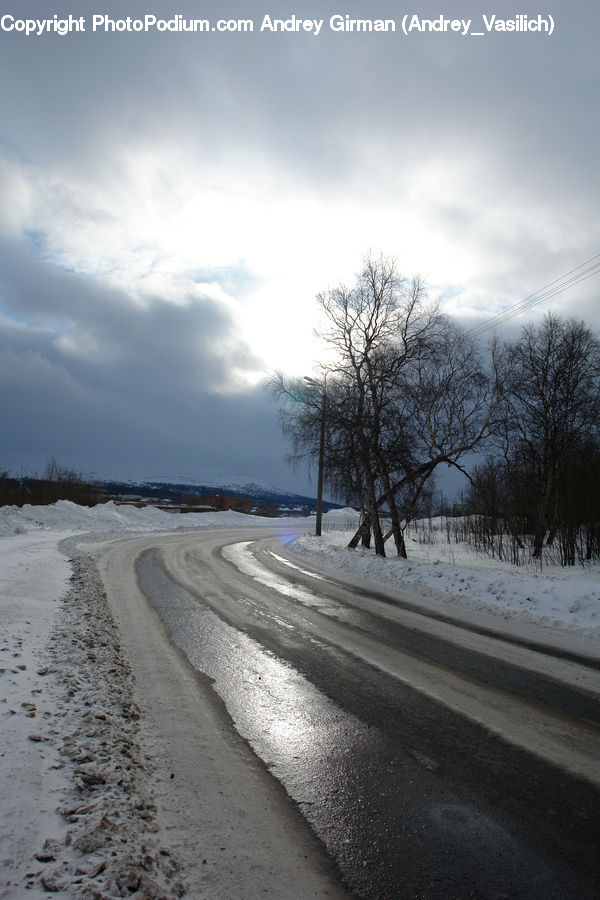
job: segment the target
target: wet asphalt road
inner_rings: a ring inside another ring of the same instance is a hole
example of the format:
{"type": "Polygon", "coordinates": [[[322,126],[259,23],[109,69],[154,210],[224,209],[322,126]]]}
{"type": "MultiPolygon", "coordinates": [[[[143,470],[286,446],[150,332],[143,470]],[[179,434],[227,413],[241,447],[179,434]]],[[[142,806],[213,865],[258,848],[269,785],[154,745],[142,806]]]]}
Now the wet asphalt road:
{"type": "MultiPolygon", "coordinates": [[[[180,555],[148,550],[138,561],[138,582],[194,666],[211,678],[238,730],[291,795],[336,862],[344,883],[360,898],[597,898],[600,884],[600,781],[595,774],[592,781],[515,745],[482,720],[419,690],[375,660],[361,657],[362,639],[407,665],[434,662],[443,679],[458,673],[474,696],[486,688],[501,694],[503,703],[528,703],[527,709],[557,718],[564,747],[571,745],[590,759],[590,772],[600,758],[600,695],[588,686],[585,692],[546,673],[566,654],[543,651],[549,665],[543,675],[456,642],[381,615],[376,605],[365,609],[366,592],[338,579],[311,576],[305,564],[292,570],[282,549],[266,539],[255,543],[239,538],[233,550],[220,548],[227,537],[183,543],[180,555]],[[335,642],[331,628],[339,628],[345,639],[335,642]]],[[[591,678],[598,675],[598,660],[571,653],[569,662],[591,678]]],[[[374,591],[377,602],[399,606],[407,600],[374,591]]]]}

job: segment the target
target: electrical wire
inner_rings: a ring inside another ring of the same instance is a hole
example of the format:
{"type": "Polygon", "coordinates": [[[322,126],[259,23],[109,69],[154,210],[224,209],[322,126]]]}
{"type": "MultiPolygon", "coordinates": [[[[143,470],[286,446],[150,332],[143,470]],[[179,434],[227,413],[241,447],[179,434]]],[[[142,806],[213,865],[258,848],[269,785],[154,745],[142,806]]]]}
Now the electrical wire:
{"type": "Polygon", "coordinates": [[[467,331],[468,335],[479,335],[490,329],[507,322],[537,305],[557,295],[591,277],[600,274],[600,260],[600,254],[597,254],[583,263],[548,284],[516,304],[467,331]]]}

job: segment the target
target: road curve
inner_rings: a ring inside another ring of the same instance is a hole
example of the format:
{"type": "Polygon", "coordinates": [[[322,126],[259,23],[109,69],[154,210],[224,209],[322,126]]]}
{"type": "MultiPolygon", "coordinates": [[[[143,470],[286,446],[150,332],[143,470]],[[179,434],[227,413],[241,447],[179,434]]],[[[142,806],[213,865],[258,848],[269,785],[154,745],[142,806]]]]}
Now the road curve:
{"type": "Polygon", "coordinates": [[[600,873],[596,859],[600,774],[600,663],[596,647],[573,639],[568,647],[554,647],[548,632],[502,630],[497,621],[449,614],[428,601],[344,578],[339,572],[320,570],[295,558],[285,535],[242,530],[194,533],[128,542],[108,551],[100,561],[118,609],[131,605],[125,594],[138,594],[137,608],[129,622],[118,612],[126,633],[143,614],[144,603],[131,569],[137,559],[139,585],[195,669],[211,678],[237,729],[286,788],[330,852],[350,887],[362,897],[510,896],[589,897],[600,873]]]}
{"type": "Polygon", "coordinates": [[[153,786],[165,839],[182,864],[182,876],[190,897],[211,900],[258,897],[339,898],[347,896],[334,866],[279,784],[270,776],[243,739],[235,731],[209,680],[197,671],[170,640],[162,622],[138,587],[135,570],[136,558],[150,548],[168,548],[185,540],[194,543],[198,536],[152,536],[108,542],[95,554],[111,607],[120,628],[123,647],[130,662],[136,682],[145,747],[157,771],[153,786]]]}

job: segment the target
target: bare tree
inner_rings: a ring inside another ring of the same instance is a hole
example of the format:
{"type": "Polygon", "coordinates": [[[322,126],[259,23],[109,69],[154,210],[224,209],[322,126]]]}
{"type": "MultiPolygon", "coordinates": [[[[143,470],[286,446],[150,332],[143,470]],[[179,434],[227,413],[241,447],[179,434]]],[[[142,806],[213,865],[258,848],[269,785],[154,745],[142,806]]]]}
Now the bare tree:
{"type": "MultiPolygon", "coordinates": [[[[399,277],[394,261],[367,257],[354,289],[339,288],[319,297],[329,326],[321,335],[337,354],[330,368],[335,376],[344,380],[354,399],[352,419],[346,419],[346,430],[353,432],[365,506],[365,514],[373,533],[376,553],[383,555],[386,536],[393,535],[398,555],[406,556],[404,529],[422,494],[427,480],[441,463],[461,468],[460,459],[487,438],[494,429],[504,382],[498,347],[493,344],[488,360],[484,360],[474,341],[439,311],[437,304],[430,303],[419,278],[408,281],[399,277]],[[380,523],[383,508],[391,520],[391,530],[384,536],[380,523]]],[[[359,539],[358,531],[350,545],[355,547],[359,539]]]]}
{"type": "Polygon", "coordinates": [[[569,456],[578,443],[595,436],[600,422],[600,343],[583,321],[572,319],[565,321],[550,313],[538,326],[531,324],[524,328],[518,341],[511,345],[512,378],[507,400],[510,452],[528,461],[536,474],[537,501],[534,519],[533,558],[540,558],[545,539],[552,544],[558,525],[558,485],[569,456]]]}
{"type": "Polygon", "coordinates": [[[103,496],[103,491],[99,485],[88,482],[81,473],[58,462],[53,455],[47,461],[44,473],[41,479],[34,478],[30,480],[29,486],[31,502],[37,502],[43,504],[50,504],[60,500],[68,500],[83,505],[93,505],[101,500],[103,496]]]}
{"type": "Polygon", "coordinates": [[[375,550],[378,555],[385,555],[379,498],[383,494],[392,500],[391,475],[386,459],[383,437],[403,368],[422,353],[427,337],[438,317],[437,308],[429,305],[421,282],[415,278],[411,283],[399,275],[395,261],[384,258],[366,257],[354,287],[350,289],[342,286],[318,296],[327,323],[320,335],[334,352],[335,360],[329,367],[335,377],[344,381],[352,398],[352,418],[345,423],[354,436],[357,466],[364,505],[364,514],[373,535],[375,550]]]}
{"type": "MultiPolygon", "coordinates": [[[[491,434],[503,385],[496,346],[487,365],[474,343],[429,301],[420,279],[402,279],[393,259],[367,257],[353,287],[340,286],[318,296],[325,323],[319,333],[329,348],[329,362],[322,367],[327,378],[327,420],[325,426],[325,471],[328,485],[339,497],[352,498],[361,508],[361,526],[348,546],[369,545],[372,536],[376,554],[384,556],[386,538],[393,536],[398,555],[407,556],[403,530],[425,497],[427,483],[437,466],[444,463],[461,468],[461,458],[491,434]],[[391,528],[384,534],[383,517],[390,518],[391,528]]],[[[289,382],[277,375],[270,386],[279,404],[283,429],[294,447],[293,461],[315,462],[320,411],[300,381],[289,382]]]]}

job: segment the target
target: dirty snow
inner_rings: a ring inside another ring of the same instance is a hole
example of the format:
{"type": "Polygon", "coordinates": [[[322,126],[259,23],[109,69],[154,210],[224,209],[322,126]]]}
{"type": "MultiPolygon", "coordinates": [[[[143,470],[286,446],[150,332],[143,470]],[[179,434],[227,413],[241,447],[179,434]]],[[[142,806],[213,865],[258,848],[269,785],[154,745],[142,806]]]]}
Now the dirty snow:
{"type": "MultiPolygon", "coordinates": [[[[132,699],[131,674],[100,582],[83,557],[70,562],[59,546],[67,537],[85,539],[87,552],[126,533],[165,532],[196,528],[273,526],[274,522],[231,512],[181,515],[108,503],[89,509],[64,501],[48,507],[0,507],[0,734],[0,898],[39,897],[58,892],[67,897],[111,898],[124,896],[155,899],[178,897],[185,891],[185,877],[169,847],[158,843],[157,814],[149,784],[150,761],[145,755],[139,729],[139,713],[132,699]]],[[[299,554],[377,583],[407,588],[449,605],[483,611],[515,621],[535,621],[563,632],[600,637],[600,569],[596,566],[576,569],[515,567],[476,554],[468,546],[448,540],[443,521],[437,521],[425,532],[408,534],[409,560],[376,559],[372,551],[345,549],[356,519],[351,509],[325,515],[323,537],[301,534],[293,544],[299,554]]],[[[294,522],[309,529],[309,520],[294,522]]]]}
{"type": "MultiPolygon", "coordinates": [[[[140,740],[137,709],[132,699],[132,678],[101,583],[93,567],[86,569],[85,555],[71,562],[59,546],[66,539],[92,532],[97,547],[126,533],[161,532],[198,527],[198,515],[177,516],[157,510],[105,504],[90,510],[65,501],[47,507],[0,507],[0,785],[0,898],[47,897],[49,893],[100,900],[123,896],[155,900],[178,897],[185,891],[176,860],[167,846],[157,843],[156,809],[149,784],[150,767],[140,740]]],[[[256,520],[232,512],[202,515],[204,528],[256,524],[256,520]]]]}

